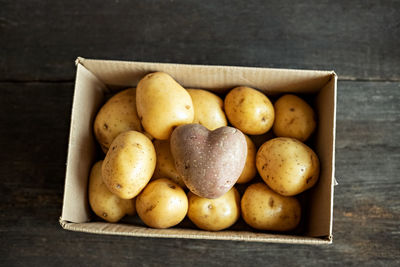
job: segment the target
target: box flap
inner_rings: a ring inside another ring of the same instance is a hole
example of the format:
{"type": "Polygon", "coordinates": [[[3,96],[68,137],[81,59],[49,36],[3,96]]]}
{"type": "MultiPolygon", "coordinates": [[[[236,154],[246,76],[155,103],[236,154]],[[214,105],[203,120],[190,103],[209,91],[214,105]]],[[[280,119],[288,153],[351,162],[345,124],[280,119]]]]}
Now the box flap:
{"type": "Polygon", "coordinates": [[[227,230],[214,232],[201,230],[176,228],[160,229],[147,228],[138,226],[119,223],[118,224],[114,224],[102,222],[78,223],[70,223],[60,220],[60,223],[63,228],[68,230],[75,231],[99,234],[105,234],[129,236],[168,238],[204,239],[213,240],[247,241],[256,242],[284,243],[293,244],[310,244],[314,245],[329,244],[331,243],[331,239],[327,238],[320,238],[301,236],[297,236],[281,234],[271,234],[259,232],[241,231],[237,231],[227,230]]]}
{"type": "Polygon", "coordinates": [[[315,150],[319,157],[321,169],[319,181],[309,192],[311,200],[308,207],[308,221],[307,234],[311,236],[332,236],[333,205],[335,156],[336,106],[336,93],[337,77],[334,73],[330,82],[325,86],[320,91],[315,102],[318,116],[318,125],[316,137],[315,150]]]}
{"type": "Polygon", "coordinates": [[[105,86],[92,74],[84,67],[78,63],[71,118],[70,134],[69,138],[66,174],[62,215],[63,220],[74,222],[84,222],[89,221],[89,211],[87,193],[87,181],[90,169],[95,157],[95,143],[92,131],[93,120],[99,107],[104,99],[105,86]]]}
{"type": "Polygon", "coordinates": [[[140,79],[148,73],[156,71],[162,71],[167,73],[174,77],[180,84],[187,88],[193,88],[214,89],[214,91],[221,91],[238,86],[248,86],[256,88],[269,94],[273,94],[277,91],[294,93],[299,92],[315,93],[327,83],[332,75],[332,71],[315,71],[284,69],[260,68],[246,67],[224,66],[195,65],[160,63],[136,62],[101,60],[78,58],[78,61],[82,64],[108,86],[113,87],[131,87],[136,86],[140,79]]]}

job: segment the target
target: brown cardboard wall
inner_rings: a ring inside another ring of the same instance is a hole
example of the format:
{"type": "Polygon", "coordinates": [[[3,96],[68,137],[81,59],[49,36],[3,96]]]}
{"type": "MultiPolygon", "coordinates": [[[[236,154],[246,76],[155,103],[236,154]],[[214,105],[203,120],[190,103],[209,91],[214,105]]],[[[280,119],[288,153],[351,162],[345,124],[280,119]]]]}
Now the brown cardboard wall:
{"type": "Polygon", "coordinates": [[[77,73],[72,114],[65,186],[63,210],[60,222],[63,227],[70,230],[104,234],[113,234],[135,236],[195,238],[271,242],[317,244],[331,242],[332,228],[334,153],[336,90],[336,75],[330,71],[314,71],[218,66],[209,66],[131,62],[93,60],[77,58],[77,73]],[[320,180],[315,188],[309,192],[312,200],[307,208],[309,215],[306,236],[295,236],[271,234],[262,232],[236,231],[209,232],[200,230],[184,229],[154,229],[132,225],[104,223],[87,223],[90,219],[87,197],[87,181],[90,169],[95,159],[95,143],[92,131],[93,120],[99,107],[104,101],[104,96],[109,90],[135,86],[141,77],[152,71],[164,71],[170,74],[185,87],[191,87],[208,89],[218,92],[240,85],[245,85],[262,90],[268,94],[277,94],[286,92],[316,94],[316,107],[319,119],[319,125],[316,137],[316,151],[320,158],[322,170],[320,180]]]}

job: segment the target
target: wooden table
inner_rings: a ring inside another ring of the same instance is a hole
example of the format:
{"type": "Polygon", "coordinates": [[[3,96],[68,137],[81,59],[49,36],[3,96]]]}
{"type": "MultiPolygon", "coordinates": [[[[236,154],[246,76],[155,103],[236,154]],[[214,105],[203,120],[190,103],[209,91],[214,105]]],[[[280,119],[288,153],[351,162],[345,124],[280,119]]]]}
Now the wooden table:
{"type": "Polygon", "coordinates": [[[399,266],[400,258],[400,1],[311,1],[302,4],[289,1],[129,1],[125,0],[105,1],[44,1],[0,0],[0,148],[0,175],[1,179],[0,194],[0,265],[53,266],[186,265],[204,266],[267,265],[285,266],[322,265],[399,266]],[[77,56],[93,58],[167,62],[334,70],[339,74],[337,118],[336,173],[339,184],[335,189],[334,218],[334,244],[327,246],[315,246],[171,239],[136,238],[76,233],[62,230],[57,221],[61,213],[68,134],[75,73],[74,60],[77,56]]]}

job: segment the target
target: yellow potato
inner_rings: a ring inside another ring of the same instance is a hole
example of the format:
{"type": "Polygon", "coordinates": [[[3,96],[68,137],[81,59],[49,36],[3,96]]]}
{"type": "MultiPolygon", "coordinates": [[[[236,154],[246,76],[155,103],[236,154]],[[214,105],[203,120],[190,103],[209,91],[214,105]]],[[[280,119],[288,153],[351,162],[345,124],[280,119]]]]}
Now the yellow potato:
{"type": "Polygon", "coordinates": [[[153,144],[155,149],[157,158],[156,167],[152,178],[158,179],[163,178],[168,178],[179,185],[181,188],[186,188],[185,184],[180,176],[176,170],[174,160],[171,153],[169,140],[155,140],[153,144]]]}
{"type": "Polygon", "coordinates": [[[143,188],[144,188],[151,178],[155,169],[156,159],[155,149],[151,141],[142,133],[135,131],[126,131],[128,132],[121,133],[112,143],[108,152],[107,153],[102,166],[102,174],[104,182],[110,191],[119,197],[125,199],[131,199],[138,195],[143,188]]]}
{"type": "Polygon", "coordinates": [[[221,98],[214,94],[208,91],[199,89],[187,89],[192,99],[194,107],[194,118],[193,123],[197,123],[201,124],[210,130],[216,129],[220,127],[227,126],[227,120],[224,113],[223,108],[223,102],[221,98]]]}
{"type": "Polygon", "coordinates": [[[136,200],[136,209],[139,216],[144,223],[149,226],[155,228],[168,228],[176,225],[182,221],[187,214],[188,206],[188,200],[186,195],[182,188],[181,188],[176,183],[164,178],[150,182],[142,192],[138,196],[136,200]]]}
{"type": "Polygon", "coordinates": [[[240,215],[240,197],[238,192],[234,187],[219,198],[211,199],[200,197],[196,195],[191,192],[188,193],[189,205],[188,216],[191,221],[198,227],[203,230],[216,231],[222,230],[227,228],[233,225],[238,219],[240,215]]]}
{"type": "Polygon", "coordinates": [[[254,178],[257,173],[256,164],[256,153],[257,151],[255,145],[251,139],[246,135],[245,136],[247,144],[247,156],[244,168],[241,174],[241,175],[237,181],[237,183],[241,184],[246,183],[250,181],[254,178]]]}
{"type": "Polygon", "coordinates": [[[106,153],[111,143],[120,133],[131,130],[142,131],[142,127],[137,114],[136,105],[136,88],[130,88],[118,93],[109,99],[100,109],[95,119],[94,126],[94,133],[97,140],[101,146],[102,150],[106,153]]]}
{"type": "Polygon", "coordinates": [[[259,149],[256,156],[256,163],[257,169],[262,178],[268,185],[271,189],[280,194],[286,196],[291,196],[296,195],[312,187],[318,181],[320,167],[318,157],[312,149],[296,139],[291,138],[279,137],[270,140],[264,143],[259,149]]]}
{"type": "Polygon", "coordinates": [[[167,140],[175,127],[184,124],[192,123],[194,118],[194,110],[192,100],[188,92],[171,77],[167,74],[162,72],[154,72],[156,73],[151,73],[142,78],[137,86],[136,100],[139,117],[144,128],[148,133],[156,139],[163,140],[167,140]]]}
{"type": "Polygon", "coordinates": [[[226,114],[230,123],[244,133],[254,135],[258,135],[266,133],[272,126],[274,121],[274,107],[268,98],[261,92],[251,88],[241,86],[243,87],[237,87],[233,89],[227,94],[224,102],[224,106],[226,114]]]}
{"type": "Polygon", "coordinates": [[[242,217],[247,224],[256,229],[262,230],[281,231],[287,231],[295,229],[298,224],[299,224],[301,216],[301,207],[299,201],[294,197],[288,197],[282,196],[269,189],[268,186],[263,183],[257,183],[249,186],[242,197],[241,204],[242,217]]]}
{"type": "Polygon", "coordinates": [[[316,121],[315,114],[313,110],[310,105],[299,97],[294,95],[288,94],[279,98],[274,105],[275,111],[275,121],[273,126],[273,130],[276,136],[283,137],[288,137],[295,138],[303,142],[307,140],[316,128],[316,121]]]}
{"type": "Polygon", "coordinates": [[[115,195],[111,193],[103,182],[101,172],[101,168],[103,161],[98,161],[92,168],[89,179],[89,187],[88,192],[89,198],[89,202],[92,209],[96,215],[109,222],[116,222],[126,215],[135,215],[135,206],[134,199],[121,199],[115,195]]]}

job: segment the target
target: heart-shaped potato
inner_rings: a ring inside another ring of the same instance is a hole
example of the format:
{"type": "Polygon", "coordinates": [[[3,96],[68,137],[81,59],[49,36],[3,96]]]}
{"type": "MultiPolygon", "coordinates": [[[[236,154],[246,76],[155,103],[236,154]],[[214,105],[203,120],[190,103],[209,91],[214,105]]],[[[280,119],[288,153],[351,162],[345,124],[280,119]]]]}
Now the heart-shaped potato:
{"type": "Polygon", "coordinates": [[[189,190],[200,197],[209,198],[218,198],[230,190],[236,182],[241,174],[244,167],[247,155],[247,144],[244,134],[238,129],[231,127],[221,127],[211,132],[205,127],[199,124],[187,124],[178,127],[172,132],[170,143],[172,155],[174,159],[176,168],[189,190]]]}

